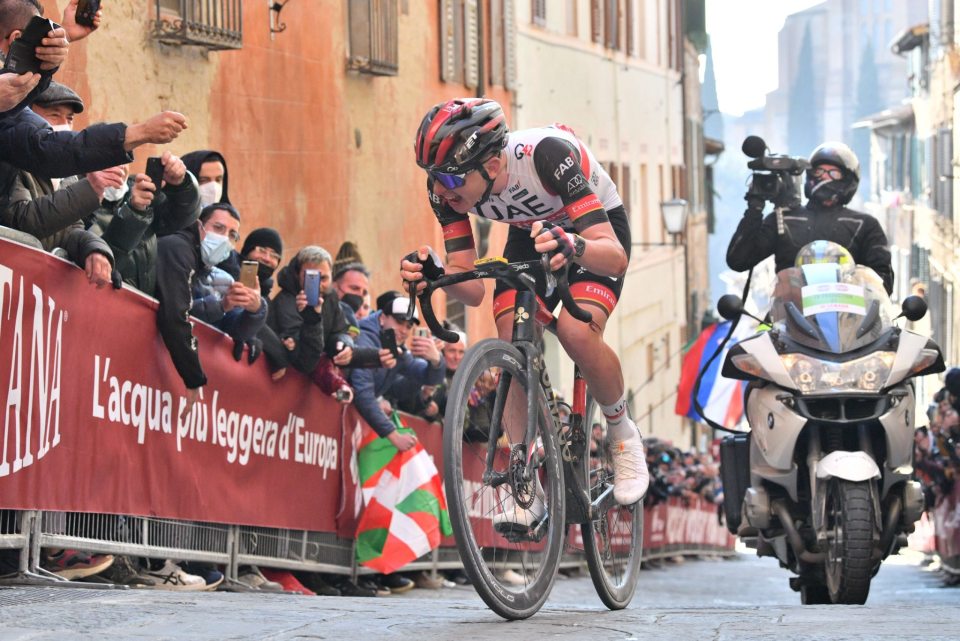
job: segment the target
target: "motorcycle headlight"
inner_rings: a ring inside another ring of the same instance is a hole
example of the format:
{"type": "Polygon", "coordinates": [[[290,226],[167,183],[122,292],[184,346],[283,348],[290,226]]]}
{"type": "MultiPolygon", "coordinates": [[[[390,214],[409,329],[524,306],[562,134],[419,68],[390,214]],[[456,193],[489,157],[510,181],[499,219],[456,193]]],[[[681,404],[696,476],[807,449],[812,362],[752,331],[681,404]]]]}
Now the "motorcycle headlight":
{"type": "Polygon", "coordinates": [[[731,361],[736,368],[752,376],[763,379],[769,380],[770,376],[756,358],[751,354],[741,354],[732,357],[731,361]]]}
{"type": "Polygon", "coordinates": [[[895,352],[878,352],[868,356],[844,363],[825,361],[800,354],[781,354],[781,361],[797,388],[806,393],[869,392],[879,392],[887,382],[895,357],[895,352]]]}

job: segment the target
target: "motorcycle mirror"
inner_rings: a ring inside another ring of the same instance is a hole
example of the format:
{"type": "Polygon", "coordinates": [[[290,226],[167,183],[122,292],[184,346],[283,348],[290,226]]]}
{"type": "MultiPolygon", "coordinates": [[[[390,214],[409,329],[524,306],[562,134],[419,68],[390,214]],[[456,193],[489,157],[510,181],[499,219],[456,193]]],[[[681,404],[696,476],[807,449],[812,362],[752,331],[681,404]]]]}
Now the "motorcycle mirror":
{"type": "Polygon", "coordinates": [[[905,298],[902,302],[902,312],[900,316],[904,317],[909,321],[916,322],[922,319],[927,314],[928,307],[924,299],[919,296],[912,295],[905,298]]]}
{"type": "Polygon", "coordinates": [[[726,320],[734,320],[744,313],[743,304],[741,298],[733,294],[728,294],[721,297],[717,304],[717,309],[720,316],[726,320]]]}

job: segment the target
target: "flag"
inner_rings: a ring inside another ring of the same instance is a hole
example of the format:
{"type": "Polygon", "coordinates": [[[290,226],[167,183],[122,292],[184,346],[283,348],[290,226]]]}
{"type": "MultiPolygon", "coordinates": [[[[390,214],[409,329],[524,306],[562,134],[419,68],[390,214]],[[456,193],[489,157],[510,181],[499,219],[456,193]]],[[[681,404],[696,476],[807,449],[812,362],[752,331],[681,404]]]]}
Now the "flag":
{"type": "MultiPolygon", "coordinates": [[[[732,428],[740,422],[743,414],[743,381],[721,377],[720,372],[728,351],[733,344],[751,332],[751,327],[742,321],[736,332],[724,350],[714,361],[703,377],[698,398],[705,412],[709,417],[725,427],[732,428]]],[[[693,401],[693,393],[697,377],[720,344],[729,333],[732,322],[726,321],[711,326],[703,330],[693,345],[684,357],[683,361],[675,411],[677,415],[685,416],[702,422],[703,420],[696,410],[693,401]]]]}
{"type": "MultiPolygon", "coordinates": [[[[366,507],[358,525],[356,541],[356,559],[358,563],[381,573],[389,574],[436,548],[442,536],[450,536],[452,531],[439,474],[432,460],[419,442],[412,449],[401,453],[385,438],[380,438],[372,433],[361,443],[359,454],[359,467],[362,490],[366,507]]],[[[394,413],[391,418],[400,433],[414,433],[411,429],[403,426],[398,414],[394,413]]]]}

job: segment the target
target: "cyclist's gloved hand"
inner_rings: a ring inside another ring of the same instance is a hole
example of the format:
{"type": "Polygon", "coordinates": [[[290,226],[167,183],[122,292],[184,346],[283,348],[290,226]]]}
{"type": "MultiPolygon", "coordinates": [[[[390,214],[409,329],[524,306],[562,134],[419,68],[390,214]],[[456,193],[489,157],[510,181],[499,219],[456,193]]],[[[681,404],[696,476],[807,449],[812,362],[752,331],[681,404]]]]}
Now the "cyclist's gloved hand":
{"type": "Polygon", "coordinates": [[[403,267],[403,261],[407,261],[414,264],[422,265],[422,275],[428,280],[434,280],[445,274],[443,263],[440,258],[432,248],[427,247],[427,256],[425,260],[420,258],[420,251],[412,252],[402,259],[401,270],[403,267]]]}
{"type": "MultiPolygon", "coordinates": [[[[536,251],[548,254],[551,260],[550,265],[551,272],[561,268],[575,255],[577,236],[549,222],[541,222],[542,228],[538,231],[532,231],[531,236],[535,238],[536,251]],[[555,257],[560,254],[559,260],[555,257]]],[[[533,229],[536,230],[536,222],[533,229]]]]}

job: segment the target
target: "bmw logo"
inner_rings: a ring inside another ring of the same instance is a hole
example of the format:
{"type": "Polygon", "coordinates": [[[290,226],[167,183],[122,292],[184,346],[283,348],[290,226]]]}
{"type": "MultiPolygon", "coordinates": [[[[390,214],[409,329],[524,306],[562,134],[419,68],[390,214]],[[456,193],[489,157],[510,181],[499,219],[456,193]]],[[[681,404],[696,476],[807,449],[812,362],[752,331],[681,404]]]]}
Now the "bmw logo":
{"type": "Polygon", "coordinates": [[[773,414],[774,413],[769,413],[767,419],[768,428],[772,430],[773,428],[774,430],[775,422],[775,418],[773,414]]]}

